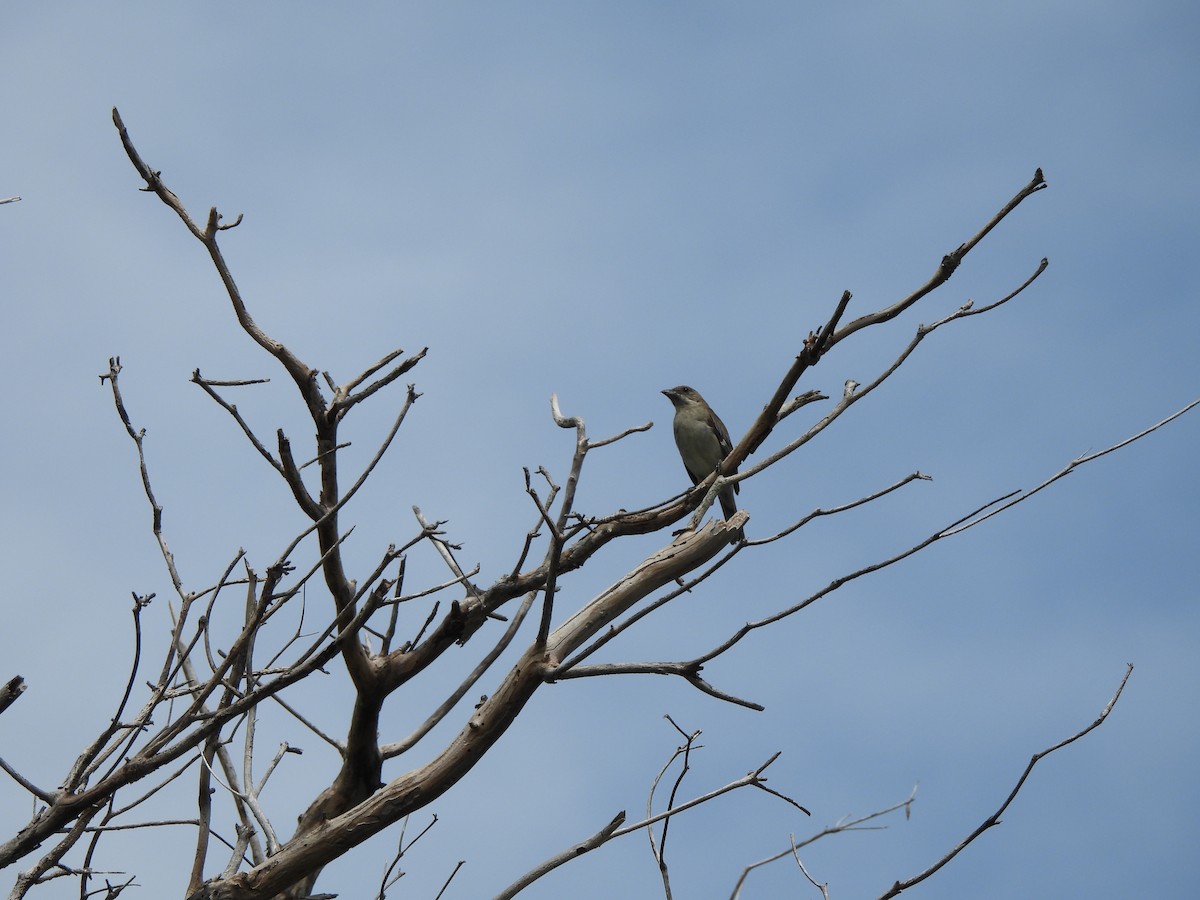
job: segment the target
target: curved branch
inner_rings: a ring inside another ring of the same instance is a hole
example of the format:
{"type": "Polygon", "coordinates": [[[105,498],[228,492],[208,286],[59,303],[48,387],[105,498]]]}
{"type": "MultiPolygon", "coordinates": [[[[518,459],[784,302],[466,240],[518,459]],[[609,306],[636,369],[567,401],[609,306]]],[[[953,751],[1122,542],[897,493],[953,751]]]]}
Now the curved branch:
{"type": "Polygon", "coordinates": [[[1134,668],[1132,664],[1127,664],[1126,672],[1115,693],[1095,720],[1088,726],[1071,736],[1033,755],[1010,793],[998,809],[948,853],[927,869],[909,879],[895,882],[890,889],[880,895],[879,900],[888,900],[931,876],[956,856],[985,831],[1000,823],[1000,818],[1015,799],[1035,766],[1041,759],[1083,737],[1103,724],[1119,699],[1134,668]]]}

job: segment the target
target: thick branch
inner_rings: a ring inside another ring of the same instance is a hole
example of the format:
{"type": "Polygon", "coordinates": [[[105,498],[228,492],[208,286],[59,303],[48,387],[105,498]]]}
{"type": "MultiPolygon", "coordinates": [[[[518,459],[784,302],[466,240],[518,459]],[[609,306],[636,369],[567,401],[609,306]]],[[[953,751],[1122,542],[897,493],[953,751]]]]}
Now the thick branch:
{"type": "Polygon", "coordinates": [[[4,685],[0,686],[0,714],[18,699],[25,690],[26,686],[24,680],[21,676],[15,676],[10,679],[4,685]]]}
{"type": "Polygon", "coordinates": [[[703,564],[727,546],[730,530],[741,523],[714,522],[699,531],[685,533],[585,606],[550,635],[544,649],[535,644],[526,650],[496,691],[482,703],[454,741],[426,765],[398,777],[355,808],[297,836],[277,854],[251,870],[211,883],[192,897],[197,900],[262,900],[288,887],[406,815],[431,803],[458,782],[508,729],[537,689],[548,679],[558,661],[639,600],[666,583],[703,564]]]}

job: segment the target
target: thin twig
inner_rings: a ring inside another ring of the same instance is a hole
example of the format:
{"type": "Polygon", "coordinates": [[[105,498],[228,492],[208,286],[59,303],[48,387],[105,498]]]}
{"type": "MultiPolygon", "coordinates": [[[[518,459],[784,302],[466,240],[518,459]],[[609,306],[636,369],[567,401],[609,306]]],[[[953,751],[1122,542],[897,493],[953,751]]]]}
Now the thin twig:
{"type": "Polygon", "coordinates": [[[804,876],[811,884],[819,889],[824,900],[829,900],[828,883],[818,883],[811,875],[805,867],[799,855],[797,847],[794,840],[794,836],[789,835],[792,855],[804,876]]]}
{"type": "Polygon", "coordinates": [[[847,817],[831,826],[827,827],[798,843],[791,840],[788,848],[778,852],[766,858],[747,865],[740,875],[731,894],[730,900],[739,900],[742,888],[750,873],[754,870],[789,856],[793,853],[793,848],[799,849],[830,835],[851,831],[872,830],[881,830],[887,826],[871,826],[863,827],[865,823],[904,808],[906,818],[910,817],[912,805],[918,788],[914,787],[908,798],[901,802],[877,811],[855,818],[847,817]]]}
{"type": "Polygon", "coordinates": [[[444,894],[450,883],[465,863],[465,860],[459,860],[434,899],[435,900],[439,900],[444,894]]]}
{"type": "Polygon", "coordinates": [[[762,773],[778,758],[780,753],[776,753],[755,770],[728,784],[679,805],[670,810],[658,813],[631,825],[621,827],[625,819],[624,811],[620,812],[602,829],[591,837],[565,850],[526,873],[502,891],[497,894],[495,900],[509,900],[542,876],[565,863],[601,846],[610,840],[637,832],[669,816],[676,815],[699,806],[732,791],[763,781],[762,773]]]}

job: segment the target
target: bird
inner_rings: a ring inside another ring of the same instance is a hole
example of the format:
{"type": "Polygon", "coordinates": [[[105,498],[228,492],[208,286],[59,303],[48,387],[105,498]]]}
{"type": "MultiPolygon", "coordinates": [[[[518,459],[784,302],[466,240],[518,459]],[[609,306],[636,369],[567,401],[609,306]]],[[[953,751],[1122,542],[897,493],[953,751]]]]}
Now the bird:
{"type": "MultiPolygon", "coordinates": [[[[673,426],[675,441],[686,471],[694,484],[698,484],[709,476],[732,450],[732,443],[726,426],[699,393],[689,386],[682,385],[661,391],[675,407],[673,426]]],[[[723,515],[727,521],[737,510],[734,494],[740,488],[735,483],[722,489],[719,498],[723,515]]]]}

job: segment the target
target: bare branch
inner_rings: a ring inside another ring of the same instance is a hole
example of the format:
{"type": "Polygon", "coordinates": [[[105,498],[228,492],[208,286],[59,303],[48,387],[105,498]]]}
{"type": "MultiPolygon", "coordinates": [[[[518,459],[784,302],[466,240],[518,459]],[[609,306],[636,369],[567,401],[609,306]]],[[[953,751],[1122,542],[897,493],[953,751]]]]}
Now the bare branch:
{"type": "MultiPolygon", "coordinates": [[[[270,698],[296,719],[316,736],[327,744],[340,754],[345,752],[345,747],[343,743],[331,737],[276,694],[270,698]]],[[[292,748],[292,752],[300,753],[300,749],[292,748]]]]}
{"type": "Polygon", "coordinates": [[[621,811],[614,816],[602,829],[590,837],[570,847],[531,870],[515,882],[497,894],[495,900],[510,900],[527,887],[554,869],[595,849],[607,842],[624,822],[626,817],[625,811],[621,811]]]}
{"type": "Polygon", "coordinates": [[[195,369],[191,380],[195,382],[214,387],[226,387],[247,386],[270,383],[271,379],[266,377],[262,378],[246,379],[213,379],[201,378],[199,369],[195,369]]]}
{"type": "Polygon", "coordinates": [[[792,839],[789,843],[789,847],[766,858],[747,865],[738,878],[731,895],[731,900],[739,900],[744,883],[752,871],[793,854],[794,849],[799,849],[827,836],[848,831],[879,830],[887,826],[865,826],[866,823],[904,808],[907,819],[911,809],[918,788],[914,787],[908,798],[904,801],[874,812],[855,818],[846,818],[831,826],[825,828],[801,842],[797,843],[792,839]]]}
{"type": "Polygon", "coordinates": [[[257,384],[269,382],[269,379],[259,379],[244,381],[230,381],[222,382],[203,378],[198,367],[193,372],[190,380],[199,386],[217,403],[231,415],[253,446],[268,463],[282,476],[287,477],[283,466],[260,441],[247,424],[235,405],[229,403],[212,388],[219,386],[227,386],[257,384]]]}
{"type": "Polygon", "coordinates": [[[780,409],[777,415],[777,422],[780,422],[798,410],[812,403],[828,399],[828,396],[818,390],[809,390],[793,398],[785,403],[780,409]]]}
{"type": "Polygon", "coordinates": [[[239,825],[236,830],[238,840],[231,853],[230,860],[220,877],[227,878],[235,874],[240,867],[253,832],[251,826],[239,825]]]}
{"type": "Polygon", "coordinates": [[[891,377],[907,360],[927,337],[942,326],[975,315],[993,310],[1013,299],[1033,283],[1046,269],[1048,262],[1044,258],[1033,273],[1018,287],[1000,299],[979,309],[973,309],[973,303],[969,301],[954,312],[931,324],[918,326],[914,335],[908,344],[883,372],[864,387],[851,379],[841,398],[828,413],[801,435],[788,443],[782,448],[751,466],[743,466],[736,475],[729,476],[731,481],[738,482],[749,478],[774,465],[810,441],[840,418],[849,408],[870,394],[891,377]]]}
{"type": "Polygon", "coordinates": [[[992,501],[941,529],[909,548],[895,555],[835,579],[823,588],[796,604],[764,618],[744,625],[728,639],[708,653],[696,658],[691,664],[702,665],[725,652],[752,631],[772,624],[796,613],[855,579],[887,568],[919,552],[937,541],[956,535],[990,518],[997,513],[1038,492],[1072,471],[1078,466],[1107,454],[1149,434],[1200,404],[1198,399],[1165,419],[1129,438],[1101,451],[1076,459],[1064,469],[1032,490],[1024,493],[1014,492],[992,501]],[[984,512],[998,505],[1003,504],[990,512],[984,512]]]}
{"type": "Polygon", "coordinates": [[[1149,427],[1102,450],[1081,456],[1073,460],[1065,467],[1029,491],[1016,491],[1009,501],[984,514],[946,529],[944,536],[950,536],[967,530],[1031,497],[1060,479],[1070,474],[1080,466],[1123,448],[1148,435],[1200,405],[1200,397],[1149,427]]]}
{"type": "Polygon", "coordinates": [[[809,882],[820,890],[823,900],[829,900],[828,883],[818,883],[811,875],[805,867],[800,857],[794,840],[794,836],[789,836],[791,841],[791,851],[794,858],[801,871],[809,882]]]}
{"type": "Polygon", "coordinates": [[[611,835],[615,838],[635,832],[667,817],[679,814],[739,788],[755,785],[765,780],[763,773],[781,754],[776,752],[757,768],[738,779],[705,794],[678,805],[671,809],[648,817],[640,822],[620,828],[611,835]]]}
{"type": "Polygon", "coordinates": [[[192,864],[185,895],[189,896],[199,889],[204,880],[204,874],[212,831],[212,761],[215,756],[220,739],[218,734],[212,734],[206,742],[201,754],[202,764],[199,768],[197,796],[198,816],[198,826],[192,864]]]}
{"type": "Polygon", "coordinates": [[[899,489],[914,481],[932,481],[932,477],[917,471],[888,486],[854,501],[827,509],[819,508],[811,512],[783,530],[765,538],[746,540],[746,546],[756,546],[771,543],[788,536],[816,518],[838,514],[870,503],[899,489]]]}
{"type": "MultiPolygon", "coordinates": [[[[265,856],[251,823],[255,814],[246,801],[242,791],[237,788],[238,774],[226,745],[220,740],[220,731],[216,731],[206,740],[200,755],[199,792],[199,813],[203,825],[197,836],[197,848],[195,853],[191,880],[195,885],[191,890],[198,888],[203,878],[203,871],[208,843],[211,832],[211,784],[215,777],[212,765],[214,758],[219,762],[227,780],[241,827],[245,829],[252,860],[261,861],[265,856]]],[[[195,683],[199,681],[189,655],[181,652],[180,656],[182,671],[189,682],[195,683]]],[[[207,717],[211,715],[207,705],[200,705],[198,712],[200,716],[207,717]]]]}
{"type": "Polygon", "coordinates": [[[135,431],[125,407],[118,383],[118,377],[121,370],[120,357],[111,357],[109,361],[109,373],[100,376],[101,383],[108,379],[111,387],[115,407],[122,422],[137,451],[139,466],[144,492],[152,510],[152,528],[173,585],[178,595],[182,598],[186,596],[181,579],[175,566],[173,555],[168,547],[162,531],[162,517],[163,509],[156,499],[151,485],[145,458],[143,443],[145,434],[144,429],[135,431]]]}
{"type": "MultiPolygon", "coordinates": [[[[281,846],[265,812],[261,807],[253,791],[249,790],[241,790],[231,783],[225,783],[212,772],[211,774],[214,780],[247,806],[266,835],[268,856],[278,852],[281,846]]],[[[244,830],[252,834],[253,830],[244,826],[239,826],[239,832],[244,830]]]]}
{"type": "Polygon", "coordinates": [[[377,895],[377,900],[385,900],[385,891],[403,876],[404,872],[400,871],[392,878],[391,872],[396,869],[401,859],[438,821],[438,817],[433,815],[430,822],[410,841],[406,845],[405,840],[408,821],[408,816],[403,820],[400,837],[397,842],[397,851],[381,879],[380,889],[377,895]]]}
{"type": "MultiPolygon", "coordinates": [[[[402,348],[397,348],[370,366],[342,387],[340,391],[346,395],[350,394],[367,379],[405,353],[402,348]]],[[[422,353],[426,352],[428,348],[423,348],[422,353]]]]}
{"type": "Polygon", "coordinates": [[[525,599],[502,636],[491,649],[451,694],[418,728],[402,741],[380,746],[382,758],[387,759],[403,754],[418,742],[446,717],[487,671],[512,642],[531,606],[536,595],[530,593],[525,599]]]}
{"type": "Polygon", "coordinates": [[[22,900],[33,887],[42,881],[47,872],[59,865],[62,858],[87,832],[87,828],[91,821],[100,811],[99,806],[81,810],[66,835],[47,853],[30,868],[20,873],[9,896],[9,900],[22,900]]]}
{"type": "Polygon", "coordinates": [[[0,713],[3,712],[17,700],[26,689],[26,685],[24,679],[18,675],[9,679],[4,685],[0,686],[0,713]]]}
{"type": "Polygon", "coordinates": [[[648,816],[639,822],[623,827],[625,812],[620,812],[602,829],[591,837],[544,862],[496,895],[496,900],[509,900],[522,890],[544,875],[565,863],[595,849],[613,839],[637,832],[667,818],[697,807],[729,792],[766,781],[762,773],[779,757],[778,752],[752,772],[721,787],[662,812],[648,816]]]}
{"type": "Polygon", "coordinates": [[[314,521],[314,526],[325,519],[327,512],[312,496],[304,482],[291,450],[290,442],[281,428],[276,430],[277,444],[279,449],[281,472],[292,491],[293,496],[301,510],[314,521]]]}
{"type": "Polygon", "coordinates": [[[465,860],[459,860],[434,899],[435,900],[439,900],[444,894],[450,883],[465,863],[465,860]]]}
{"type": "Polygon", "coordinates": [[[421,349],[418,353],[398,365],[385,375],[357,393],[350,393],[356,386],[380,368],[390,362],[402,353],[402,350],[394,351],[336,393],[334,401],[330,404],[329,413],[331,417],[342,418],[356,404],[363,401],[382,388],[390,384],[417,365],[427,355],[428,347],[421,349]]]}
{"type": "Polygon", "coordinates": [[[6,773],[18,784],[35,797],[48,804],[54,802],[55,798],[54,794],[39,788],[30,781],[21,775],[0,756],[0,768],[6,773]]]}
{"type": "Polygon", "coordinates": [[[998,809],[948,853],[927,869],[909,879],[895,882],[890,889],[880,895],[879,900],[887,900],[930,877],[957,855],[985,831],[1000,823],[1000,818],[1015,799],[1035,766],[1041,759],[1083,737],[1104,723],[1117,702],[1134,668],[1132,664],[1128,664],[1123,678],[1115,693],[1098,716],[1091,724],[1067,738],[1033,755],[1010,793],[998,809]]]}
{"type": "Polygon", "coordinates": [[[343,505],[357,493],[386,453],[392,441],[399,430],[412,406],[421,395],[414,386],[409,384],[405,402],[375,454],[360,474],[358,478],[339,500],[339,505],[343,505]]]}
{"type": "Polygon", "coordinates": [[[465,589],[476,598],[480,597],[481,592],[469,579],[453,555],[454,546],[440,537],[439,526],[444,523],[430,523],[424,516],[419,507],[413,506],[413,512],[415,517],[424,530],[426,536],[455,576],[455,581],[462,584],[465,589]]]}
{"type": "MultiPolygon", "coordinates": [[[[701,732],[697,730],[689,734],[683,731],[668,714],[665,717],[684,739],[685,743],[675,751],[654,779],[647,797],[646,812],[648,818],[653,815],[653,800],[655,791],[659,783],[673,762],[682,756],[682,763],[668,799],[666,813],[673,811],[678,790],[690,769],[690,755],[701,732]]],[[[656,848],[653,827],[647,826],[647,835],[652,855],[658,867],[664,890],[666,900],[671,900],[672,895],[668,868],[665,859],[666,845],[671,819],[669,815],[662,820],[661,837],[656,848]]]]}
{"type": "MultiPolygon", "coordinates": [[[[700,574],[605,630],[592,643],[562,664],[555,673],[554,679],[609,674],[631,674],[635,673],[679,675],[701,690],[719,699],[758,710],[762,709],[761,705],[720,692],[698,676],[705,658],[698,658],[687,662],[604,665],[590,666],[579,672],[575,671],[581,662],[643,618],[680,595],[693,589],[731,559],[742,547],[737,547],[700,574]]],[[[760,539],[744,541],[743,547],[770,543],[789,535],[813,519],[846,511],[876,500],[916,480],[930,480],[930,476],[913,473],[895,483],[857,500],[829,509],[817,509],[777,534],[760,539]]]]}
{"type": "MultiPolygon", "coordinates": [[[[305,364],[280,342],[268,336],[250,316],[230,271],[217,244],[216,235],[223,228],[218,225],[220,217],[215,208],[210,209],[206,227],[201,229],[187,212],[181,201],[161,180],[161,173],[150,169],[141,158],[134,146],[118,111],[114,106],[113,120],[129,159],[145,182],[149,191],[154,193],[179,216],[189,230],[206,247],[222,281],[241,327],[259,345],[278,360],[293,379],[306,402],[315,422],[321,422],[325,413],[324,403],[317,386],[315,370],[305,364]]],[[[242,221],[239,215],[235,225],[242,221]]]]}
{"type": "Polygon", "coordinates": [[[608,663],[585,666],[576,665],[556,673],[555,680],[625,674],[675,675],[683,678],[698,689],[715,698],[761,712],[766,708],[758,703],[731,695],[716,688],[698,675],[703,665],[697,660],[681,662],[608,663]]]}
{"type": "Polygon", "coordinates": [[[1033,194],[1047,187],[1042,171],[1039,167],[1030,182],[1026,185],[972,237],[944,257],[934,274],[923,286],[888,308],[866,315],[854,320],[835,333],[830,340],[830,347],[863,328],[890,320],[906,310],[947,281],[965,257],[979,242],[1023,201],[1033,194]]]}
{"type": "Polygon", "coordinates": [[[1023,188],[973,237],[945,256],[933,276],[920,288],[891,306],[863,316],[840,328],[838,326],[851,298],[850,291],[844,292],[826,325],[811,334],[773,395],[742,439],[717,469],[721,475],[732,475],[765,440],[781,417],[785,402],[801,376],[835,345],[861,329],[893,319],[944,283],[973,248],[1026,198],[1046,186],[1041,169],[1037,169],[1033,179],[1023,188]]]}
{"type": "MultiPolygon", "coordinates": [[[[231,415],[253,447],[282,476],[309,522],[260,579],[240,551],[216,585],[200,593],[186,593],[162,531],[162,510],[151,489],[142,430],[134,430],[117,386],[120,359],[111,358],[108,373],[117,412],[137,449],[139,468],[161,554],[181,603],[158,681],[141,711],[126,714],[143,652],[139,610],[150,598],[135,598],[135,643],[131,674],[112,720],[71,769],[64,791],[40,791],[0,761],[1,766],[45,805],[16,837],[0,846],[0,867],[35,851],[45,855],[17,881],[21,897],[37,882],[69,872],[60,860],[86,830],[92,832],[78,876],[85,896],[100,835],[127,826],[115,821],[200,761],[196,845],[188,891],[198,899],[224,900],[313,894],[321,867],[456,786],[514,722],[532,696],[549,681],[606,674],[673,674],[713,697],[761,710],[761,706],[718,690],[701,677],[702,668],[749,633],[794,613],[854,578],[886,567],[1025,498],[1001,497],[898,555],[845,576],[798,604],[744,627],[718,647],[690,661],[578,665],[579,661],[654,609],[706,578],[740,551],[745,512],[703,527],[699,521],[719,490],[759,473],[811,439],[895,372],[926,336],[943,324],[994,309],[1016,296],[1045,270],[1045,264],[1010,295],[976,310],[970,302],[932,326],[922,326],[894,363],[864,388],[851,380],[827,416],[777,453],[751,467],[742,465],[782,420],[826,395],[814,390],[794,395],[799,379],[838,343],[864,327],[891,320],[948,279],[969,251],[1028,196],[1045,187],[1041,172],[973,237],[945,256],[928,284],[891,306],[843,324],[852,296],[845,291],[824,325],[809,334],[752,428],[706,481],[662,504],[597,518],[575,512],[576,494],[587,452],[651,428],[650,422],[591,443],[582,417],[565,417],[551,395],[554,422],[577,433],[569,473],[561,490],[544,468],[547,491],[525,478],[540,524],[526,535],[514,571],[481,590],[455,558],[456,547],[414,507],[422,532],[399,552],[393,545],[360,572],[351,573],[340,512],[374,473],[419,395],[412,384],[384,439],[349,489],[341,487],[339,422],[359,403],[394,384],[427,355],[393,350],[341,387],[330,373],[309,366],[253,320],[218,244],[219,235],[243,220],[224,223],[215,206],[199,221],[141,158],[115,108],[112,116],[127,155],[149,191],[177,215],[210,256],[241,329],[288,371],[315,427],[314,448],[296,453],[280,428],[270,450],[218,390],[259,382],[205,380],[196,368],[191,379],[231,415]],[[286,754],[298,751],[285,743],[256,779],[258,704],[272,698],[341,754],[342,766],[334,781],[312,800],[291,840],[280,841],[258,797],[286,754]],[[519,608],[506,629],[425,721],[404,740],[380,747],[380,713],[389,696],[457,643],[464,644],[508,602],[519,608]],[[619,537],[656,532],[688,520],[692,528],[644,559],[554,627],[556,591],[603,546],[619,537]],[[493,691],[467,710],[457,734],[428,760],[382,785],[383,758],[405,753],[457,710],[511,645],[538,596],[544,597],[540,627],[493,691]],[[280,694],[339,655],[356,693],[345,741],[324,734],[284,701],[280,694]],[[452,572],[451,580],[427,589],[404,588],[405,550],[430,541],[452,572]],[[239,824],[234,842],[213,831],[213,780],[226,783],[239,824]],[[460,587],[466,593],[412,607],[406,635],[433,606],[413,640],[393,651],[402,604],[460,587]],[[306,628],[306,584],[321,573],[334,609],[306,628]],[[116,792],[156,772],[166,779],[122,809],[115,808],[116,792]],[[219,878],[204,881],[212,839],[228,844],[232,855],[219,878]],[[246,584],[244,612],[234,620],[225,585],[246,584]],[[543,533],[549,541],[540,565],[521,571],[543,533]],[[316,540],[294,564],[291,556],[311,534],[316,540]],[[642,602],[674,583],[679,588],[649,604],[642,602]],[[284,634],[263,628],[277,614],[284,634]],[[207,660],[209,671],[202,680],[195,669],[207,660]],[[230,752],[235,737],[242,740],[241,754],[230,752]],[[231,577],[239,561],[247,576],[231,577]],[[399,558],[395,580],[386,574],[399,558]]],[[[668,899],[671,895],[664,850],[672,816],[740,787],[752,786],[807,813],[797,802],[766,785],[763,773],[777,755],[742,779],[677,806],[696,736],[681,732],[686,742],[653,782],[645,821],[626,827],[623,812],[593,837],[535,870],[519,886],[617,836],[647,828],[668,899]],[[679,757],[683,762],[663,812],[653,813],[654,789],[679,757]],[[657,848],[652,824],[663,823],[657,848]]],[[[918,473],[841,508],[819,509],[759,545],[784,538],[814,518],[858,507],[925,476],[918,473]]],[[[378,892],[383,895],[402,856],[428,829],[406,844],[404,833],[378,892]]],[[[461,868],[461,861],[445,880],[440,897],[461,868]]],[[[796,841],[788,850],[804,872],[796,841]]],[[[128,885],[108,886],[111,897],[128,885]]]]}

